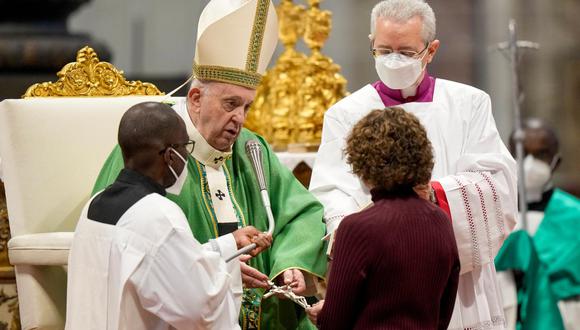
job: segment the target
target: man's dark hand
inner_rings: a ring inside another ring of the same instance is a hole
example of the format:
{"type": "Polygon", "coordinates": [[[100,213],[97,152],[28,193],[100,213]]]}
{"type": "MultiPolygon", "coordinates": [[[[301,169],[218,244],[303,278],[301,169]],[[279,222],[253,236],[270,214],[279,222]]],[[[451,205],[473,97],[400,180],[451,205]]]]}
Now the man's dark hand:
{"type": "Polygon", "coordinates": [[[264,274],[260,272],[256,269],[246,264],[251,257],[247,255],[241,255],[239,261],[240,259],[240,264],[241,270],[242,280],[244,287],[249,288],[260,288],[267,289],[270,287],[268,283],[268,277],[264,274]]]}

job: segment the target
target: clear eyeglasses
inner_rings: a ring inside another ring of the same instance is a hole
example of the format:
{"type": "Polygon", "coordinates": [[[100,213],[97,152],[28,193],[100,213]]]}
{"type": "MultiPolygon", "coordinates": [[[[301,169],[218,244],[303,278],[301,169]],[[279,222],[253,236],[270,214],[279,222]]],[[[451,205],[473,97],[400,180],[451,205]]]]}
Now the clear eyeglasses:
{"type": "Polygon", "coordinates": [[[409,50],[404,50],[396,51],[392,49],[388,48],[384,48],[380,47],[376,48],[371,48],[371,52],[373,57],[388,55],[392,53],[397,53],[407,57],[413,58],[417,58],[418,57],[429,48],[429,43],[427,43],[423,49],[423,50],[419,51],[409,50]]]}

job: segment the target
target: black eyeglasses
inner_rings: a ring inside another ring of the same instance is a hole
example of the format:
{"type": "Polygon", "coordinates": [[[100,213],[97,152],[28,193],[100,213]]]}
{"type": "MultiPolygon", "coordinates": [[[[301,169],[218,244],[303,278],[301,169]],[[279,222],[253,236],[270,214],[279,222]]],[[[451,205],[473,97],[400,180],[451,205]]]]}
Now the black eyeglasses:
{"type": "Polygon", "coordinates": [[[183,144],[170,144],[170,145],[159,152],[160,154],[164,152],[165,152],[166,149],[170,147],[174,149],[176,149],[183,146],[190,155],[193,153],[195,145],[195,141],[189,140],[189,141],[183,144]]]}

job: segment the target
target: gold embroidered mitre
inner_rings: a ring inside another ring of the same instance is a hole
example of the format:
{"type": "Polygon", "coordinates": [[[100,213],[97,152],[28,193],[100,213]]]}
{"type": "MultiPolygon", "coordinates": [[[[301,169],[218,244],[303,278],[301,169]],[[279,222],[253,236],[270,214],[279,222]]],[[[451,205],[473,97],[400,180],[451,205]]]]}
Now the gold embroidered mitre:
{"type": "Polygon", "coordinates": [[[271,0],[211,0],[204,9],[199,19],[196,48],[193,66],[194,77],[200,80],[210,80],[219,81],[256,89],[260,82],[275,49],[277,41],[278,27],[276,12],[271,0]]]}

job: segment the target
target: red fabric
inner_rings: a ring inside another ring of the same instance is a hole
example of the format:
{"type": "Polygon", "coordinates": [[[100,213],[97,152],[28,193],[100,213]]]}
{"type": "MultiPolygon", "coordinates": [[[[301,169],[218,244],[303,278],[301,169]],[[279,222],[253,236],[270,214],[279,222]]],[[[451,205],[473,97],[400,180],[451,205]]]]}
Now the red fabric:
{"type": "Polygon", "coordinates": [[[447,199],[446,194],[441,184],[437,181],[431,181],[431,185],[435,193],[439,207],[447,214],[450,220],[452,220],[452,217],[450,211],[449,204],[447,199]]]}
{"type": "Polygon", "coordinates": [[[371,191],[375,204],[370,208],[346,217],[337,229],[333,261],[328,280],[328,289],[323,308],[318,317],[318,325],[320,330],[361,329],[447,329],[454,306],[459,275],[459,259],[451,222],[440,208],[412,193],[405,196],[377,196],[376,191],[371,191]]]}

